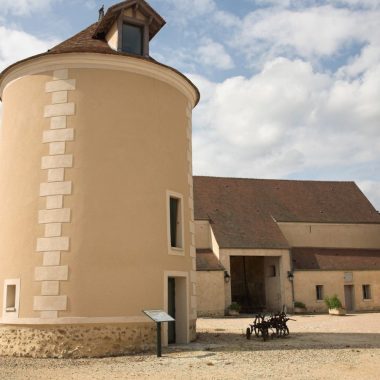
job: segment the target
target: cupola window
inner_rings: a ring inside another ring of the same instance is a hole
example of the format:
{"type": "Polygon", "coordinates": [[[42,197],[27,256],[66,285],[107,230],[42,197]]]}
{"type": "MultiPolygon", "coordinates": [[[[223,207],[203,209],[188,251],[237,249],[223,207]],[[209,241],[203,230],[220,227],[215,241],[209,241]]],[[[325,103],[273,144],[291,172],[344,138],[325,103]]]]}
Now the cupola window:
{"type": "Polygon", "coordinates": [[[105,14],[103,6],[99,11],[99,19],[94,33],[92,38],[108,42],[109,47],[116,51],[124,53],[146,57],[149,57],[149,42],[165,24],[165,20],[144,0],[127,0],[110,7],[105,14]]]}
{"type": "Polygon", "coordinates": [[[138,26],[127,23],[124,22],[122,26],[122,51],[128,53],[139,55],[143,55],[143,38],[144,32],[143,27],[138,26]]]}

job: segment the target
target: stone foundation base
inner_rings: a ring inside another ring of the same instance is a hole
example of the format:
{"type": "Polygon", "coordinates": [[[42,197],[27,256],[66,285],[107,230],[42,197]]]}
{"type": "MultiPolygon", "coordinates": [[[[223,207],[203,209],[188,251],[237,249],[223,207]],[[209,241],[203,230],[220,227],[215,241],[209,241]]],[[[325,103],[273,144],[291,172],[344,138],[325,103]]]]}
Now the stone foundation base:
{"type": "Polygon", "coordinates": [[[13,325],[4,325],[0,326],[0,356],[12,356],[42,358],[73,358],[113,356],[122,355],[146,351],[150,349],[154,349],[156,341],[156,327],[154,323],[136,323],[132,324],[102,324],[37,326],[13,325]]]}
{"type": "Polygon", "coordinates": [[[224,317],[225,315],[225,309],[222,309],[218,310],[201,310],[199,311],[198,309],[197,316],[200,317],[213,317],[211,318],[218,317],[224,317]]]}

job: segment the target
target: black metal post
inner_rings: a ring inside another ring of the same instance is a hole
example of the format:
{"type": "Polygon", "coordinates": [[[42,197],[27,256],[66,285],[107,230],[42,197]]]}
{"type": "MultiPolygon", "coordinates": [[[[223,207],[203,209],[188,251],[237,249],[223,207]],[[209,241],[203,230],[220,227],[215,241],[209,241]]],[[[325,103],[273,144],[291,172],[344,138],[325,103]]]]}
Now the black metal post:
{"type": "Polygon", "coordinates": [[[161,322],[157,322],[157,357],[161,357],[162,356],[161,353],[161,322]]]}

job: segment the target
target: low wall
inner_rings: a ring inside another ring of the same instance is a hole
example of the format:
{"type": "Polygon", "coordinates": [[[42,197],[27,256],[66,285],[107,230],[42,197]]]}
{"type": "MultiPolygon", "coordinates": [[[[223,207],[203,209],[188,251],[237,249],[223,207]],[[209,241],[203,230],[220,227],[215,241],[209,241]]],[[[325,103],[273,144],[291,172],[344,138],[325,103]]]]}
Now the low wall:
{"type": "Polygon", "coordinates": [[[111,324],[105,325],[97,324],[75,325],[55,325],[51,326],[47,325],[38,326],[12,325],[4,325],[0,326],[0,356],[12,356],[42,358],[72,358],[113,356],[141,352],[154,348],[156,343],[156,327],[154,323],[138,323],[134,324],[111,324]]]}
{"type": "Polygon", "coordinates": [[[224,316],[225,308],[224,283],[224,271],[197,271],[197,313],[198,317],[209,316],[224,316]]]}

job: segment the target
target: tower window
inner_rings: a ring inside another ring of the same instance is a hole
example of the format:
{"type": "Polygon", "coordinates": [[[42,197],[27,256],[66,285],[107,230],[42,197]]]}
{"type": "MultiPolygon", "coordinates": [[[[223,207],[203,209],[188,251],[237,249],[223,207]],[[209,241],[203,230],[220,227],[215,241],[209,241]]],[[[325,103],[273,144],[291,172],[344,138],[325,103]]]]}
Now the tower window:
{"type": "Polygon", "coordinates": [[[316,285],[316,299],[318,300],[322,300],[324,299],[323,294],[323,285],[316,285]]]}
{"type": "Polygon", "coordinates": [[[181,227],[181,204],[180,199],[172,197],[170,197],[170,234],[171,246],[174,247],[181,248],[182,246],[181,238],[182,234],[181,227]]]}
{"type": "Polygon", "coordinates": [[[9,311],[15,311],[16,299],[16,285],[7,285],[6,292],[6,310],[9,311]]]}
{"type": "Polygon", "coordinates": [[[170,191],[167,191],[166,195],[167,197],[166,206],[167,204],[167,229],[168,249],[168,253],[171,254],[184,256],[184,221],[183,198],[182,194],[170,191]]]}
{"type": "Polygon", "coordinates": [[[18,317],[19,301],[20,283],[20,279],[8,279],[4,281],[4,286],[3,299],[4,301],[3,306],[3,317],[18,317]]]}
{"type": "Polygon", "coordinates": [[[362,285],[363,299],[366,300],[371,299],[371,290],[370,285],[366,284],[364,285],[362,285]]]}
{"type": "Polygon", "coordinates": [[[128,53],[139,55],[143,55],[143,27],[138,26],[127,23],[123,23],[122,30],[122,51],[128,53]]]}

